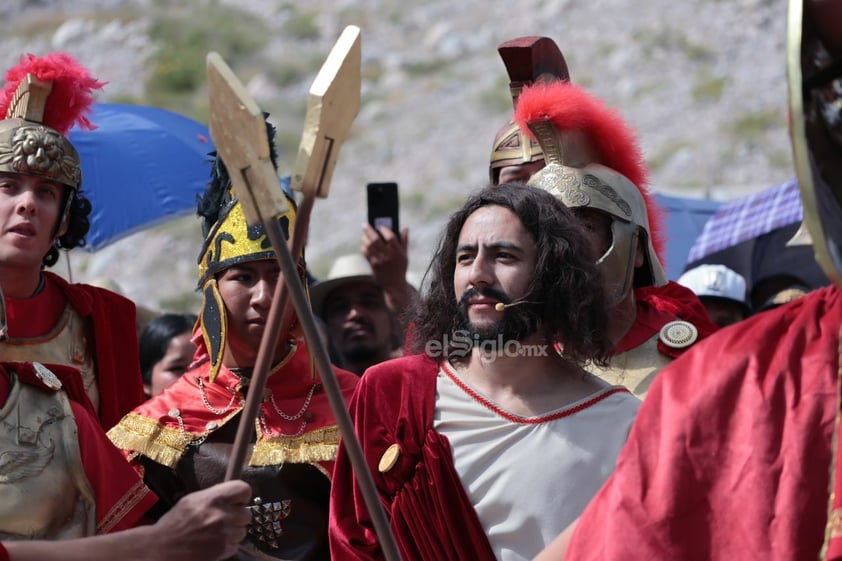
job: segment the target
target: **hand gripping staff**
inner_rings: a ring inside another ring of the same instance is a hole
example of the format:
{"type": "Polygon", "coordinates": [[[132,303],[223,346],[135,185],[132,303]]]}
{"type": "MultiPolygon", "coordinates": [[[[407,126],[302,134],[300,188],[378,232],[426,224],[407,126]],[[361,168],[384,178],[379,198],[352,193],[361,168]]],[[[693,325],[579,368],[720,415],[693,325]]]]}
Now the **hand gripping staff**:
{"type": "Polygon", "coordinates": [[[225,478],[229,480],[239,477],[249,442],[249,431],[253,429],[268,375],[274,342],[278,340],[292,313],[287,302],[291,299],[349,456],[385,557],[389,561],[400,561],[400,556],[349,414],[310,309],[293,256],[300,255],[306,236],[310,213],[316,196],[326,197],[340,147],[347,136],[360,105],[360,75],[361,53],[359,27],[348,26],[335,44],[310,89],[304,129],[291,185],[303,194],[288,247],[275,216],[287,210],[287,203],[280,188],[276,170],[271,162],[264,118],[260,109],[219,54],[211,52],[207,57],[211,137],[220,155],[225,163],[249,224],[263,224],[280,264],[285,282],[277,284],[225,478]]]}

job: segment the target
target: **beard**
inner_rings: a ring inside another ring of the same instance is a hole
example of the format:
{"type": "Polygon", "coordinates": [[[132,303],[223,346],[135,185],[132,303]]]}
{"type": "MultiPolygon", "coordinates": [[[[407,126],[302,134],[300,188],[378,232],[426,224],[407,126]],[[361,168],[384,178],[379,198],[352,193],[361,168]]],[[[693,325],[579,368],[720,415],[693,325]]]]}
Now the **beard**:
{"type": "Polygon", "coordinates": [[[351,344],[344,347],[341,351],[343,358],[347,361],[352,363],[370,361],[378,358],[381,351],[375,345],[359,344],[351,344]]]}
{"type": "MultiPolygon", "coordinates": [[[[516,306],[505,308],[500,320],[491,324],[483,326],[476,326],[470,320],[468,314],[468,300],[479,296],[496,299],[505,304],[509,304],[513,301],[503,292],[492,288],[469,288],[462,296],[457,306],[454,335],[458,333],[469,336],[473,346],[477,346],[486,341],[495,341],[501,338],[505,341],[519,341],[537,332],[542,322],[538,304],[524,302],[516,306]]],[[[528,300],[525,296],[522,300],[528,300]]]]}

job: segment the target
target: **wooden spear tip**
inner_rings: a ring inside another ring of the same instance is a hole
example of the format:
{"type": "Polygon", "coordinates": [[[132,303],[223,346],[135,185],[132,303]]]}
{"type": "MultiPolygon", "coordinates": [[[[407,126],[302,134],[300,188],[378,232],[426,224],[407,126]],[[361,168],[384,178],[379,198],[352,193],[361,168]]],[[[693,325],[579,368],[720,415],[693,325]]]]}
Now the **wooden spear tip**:
{"type": "Polygon", "coordinates": [[[325,95],[337,76],[345,69],[351,71],[355,68],[358,75],[361,58],[361,51],[360,28],[356,26],[350,25],[345,28],[337,41],[334,45],[313,82],[309,91],[310,95],[320,97],[325,95]]]}

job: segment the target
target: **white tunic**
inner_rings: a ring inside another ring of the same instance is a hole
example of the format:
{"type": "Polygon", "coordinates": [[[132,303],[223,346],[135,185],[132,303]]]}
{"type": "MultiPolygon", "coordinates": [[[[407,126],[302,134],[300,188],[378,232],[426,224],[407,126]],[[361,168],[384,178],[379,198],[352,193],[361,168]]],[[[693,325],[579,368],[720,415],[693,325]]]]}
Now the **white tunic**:
{"type": "Polygon", "coordinates": [[[538,417],[524,418],[506,411],[459,378],[452,366],[446,365],[438,373],[434,429],[447,437],[452,446],[455,468],[487,534],[493,550],[500,561],[530,560],[582,513],[585,507],[614,469],[616,459],[626,440],[640,402],[623,388],[598,381],[602,389],[580,401],[538,417]]]}

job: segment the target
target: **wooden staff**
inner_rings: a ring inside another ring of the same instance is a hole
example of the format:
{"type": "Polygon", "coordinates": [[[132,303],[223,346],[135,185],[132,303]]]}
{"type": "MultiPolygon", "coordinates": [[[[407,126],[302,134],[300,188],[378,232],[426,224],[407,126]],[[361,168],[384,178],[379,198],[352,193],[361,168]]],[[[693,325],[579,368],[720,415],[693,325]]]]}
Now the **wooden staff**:
{"type": "Polygon", "coordinates": [[[311,311],[293,256],[299,256],[306,236],[310,213],[316,196],[326,197],[339,149],[349,132],[360,105],[360,66],[361,62],[359,28],[350,25],[339,38],[311,87],[304,130],[293,177],[293,186],[302,192],[303,197],[288,248],[276,217],[288,208],[271,161],[263,114],[237,78],[217,53],[210,53],[207,58],[210,102],[210,129],[216,148],[225,163],[249,224],[263,224],[280,264],[285,282],[277,284],[243,411],[226,473],[226,480],[239,477],[262,398],[274,347],[281,333],[282,319],[292,316],[285,302],[291,300],[337,423],[384,554],[388,561],[400,561],[399,552],[344,400],[311,311]]]}

